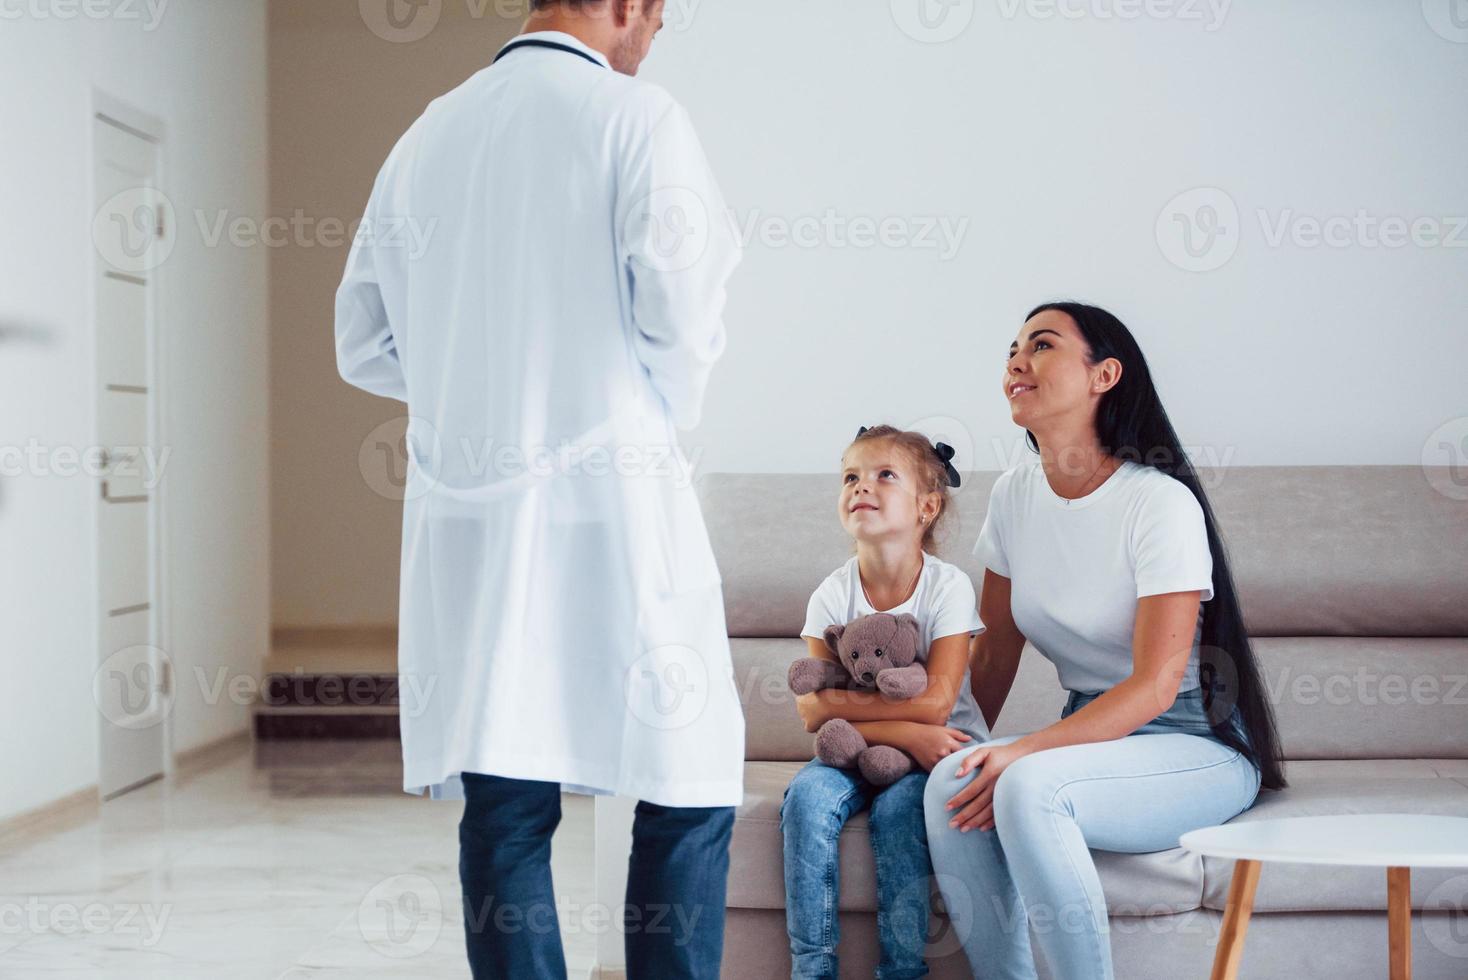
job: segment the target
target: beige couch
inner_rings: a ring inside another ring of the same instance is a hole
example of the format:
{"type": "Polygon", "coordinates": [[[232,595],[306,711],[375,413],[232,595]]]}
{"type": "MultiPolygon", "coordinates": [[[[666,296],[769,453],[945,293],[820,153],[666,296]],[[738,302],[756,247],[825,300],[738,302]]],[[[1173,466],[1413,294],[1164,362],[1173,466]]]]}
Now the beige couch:
{"type": "MultiPolygon", "coordinates": [[[[1468,505],[1435,492],[1417,467],[1268,467],[1202,472],[1231,554],[1245,612],[1281,729],[1290,788],[1262,796],[1238,821],[1293,815],[1369,812],[1412,812],[1468,816],[1468,505]]],[[[699,484],[705,515],[722,572],[736,676],[747,717],[746,794],[733,835],[723,976],[728,980],[768,980],[789,975],[778,811],[785,788],[812,751],[784,682],[787,665],[805,649],[799,634],[809,593],[852,550],[835,517],[835,476],[710,474],[699,484]]],[[[1380,870],[1265,864],[1240,975],[1245,978],[1384,977],[1387,971],[1385,876],[1380,870]]],[[[1174,849],[1140,856],[1093,851],[1110,907],[1116,975],[1120,979],[1208,977],[1232,865],[1174,849]]],[[[1414,872],[1413,909],[1414,954],[1417,980],[1468,978],[1467,913],[1468,874],[1422,868],[1414,872]]],[[[874,867],[863,814],[850,822],[840,842],[842,977],[872,977],[876,961],[874,867]]],[[[994,735],[1034,730],[1056,719],[1065,699],[1052,667],[1030,647],[994,735]]],[[[942,556],[964,568],[979,588],[983,571],[970,555],[997,472],[966,474],[942,556]]],[[[938,915],[929,960],[934,977],[970,976],[949,924],[938,915]]]]}

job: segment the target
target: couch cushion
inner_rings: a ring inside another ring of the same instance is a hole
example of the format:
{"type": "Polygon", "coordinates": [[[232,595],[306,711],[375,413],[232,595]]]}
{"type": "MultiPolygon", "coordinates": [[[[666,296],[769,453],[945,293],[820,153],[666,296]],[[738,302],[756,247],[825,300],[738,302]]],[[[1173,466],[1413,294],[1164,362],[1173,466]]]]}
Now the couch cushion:
{"type": "MultiPolygon", "coordinates": [[[[1406,760],[1295,761],[1286,764],[1286,777],[1291,785],[1284,790],[1262,793],[1254,806],[1229,822],[1240,823],[1273,818],[1340,814],[1409,813],[1468,817],[1468,759],[1418,759],[1406,760]]],[[[1256,912],[1383,910],[1387,909],[1386,876],[1383,868],[1266,862],[1262,868],[1255,900],[1256,912]]],[[[1441,907],[1444,897],[1460,909],[1468,902],[1468,881],[1462,869],[1413,869],[1412,908],[1441,907]]],[[[1225,907],[1234,864],[1233,860],[1204,858],[1204,907],[1222,911],[1225,907]]]]}
{"type": "MultiPolygon", "coordinates": [[[[1468,504],[1436,493],[1418,466],[1205,467],[1198,472],[1220,523],[1251,634],[1266,636],[1468,636],[1468,504]]],[[[802,625],[807,601],[817,584],[852,553],[852,543],[839,526],[835,510],[839,446],[834,446],[830,474],[708,474],[697,482],[705,519],[721,571],[730,636],[797,636],[802,625]]],[[[984,570],[970,552],[982,524],[997,471],[964,473],[939,555],[963,568],[981,589],[984,570]]]]}
{"type": "MultiPolygon", "coordinates": [[[[745,801],[737,812],[731,847],[728,905],[739,908],[784,909],[785,898],[779,813],[784,791],[804,762],[749,762],[745,770],[745,801]]],[[[1198,857],[1180,849],[1137,855],[1093,852],[1112,914],[1155,915],[1198,909],[1203,886],[1202,863],[1198,857]]],[[[840,910],[847,911],[876,911],[875,868],[866,814],[861,812],[849,821],[839,841],[840,910]]]]}
{"type": "MultiPolygon", "coordinates": [[[[1262,793],[1256,805],[1230,822],[1285,816],[1340,813],[1409,812],[1468,816],[1468,759],[1417,759],[1411,760],[1294,761],[1286,764],[1287,790],[1262,793]]],[[[1092,850],[1109,909],[1112,915],[1153,916],[1204,908],[1223,910],[1233,862],[1200,857],[1180,848],[1136,855],[1092,850]]],[[[731,846],[728,903],[733,908],[784,909],[783,865],[779,813],[786,786],[805,762],[752,761],[745,764],[745,801],[737,811],[731,846]]],[[[1262,872],[1255,911],[1385,910],[1385,875],[1381,869],[1268,864],[1262,872]]],[[[865,812],[849,821],[839,841],[840,909],[844,911],[876,911],[875,870],[865,812]]],[[[1431,894],[1454,880],[1450,869],[1414,871],[1413,908],[1441,907],[1441,897],[1431,894]]],[[[1459,888],[1452,899],[1461,905],[1465,889],[1459,888]]]]}

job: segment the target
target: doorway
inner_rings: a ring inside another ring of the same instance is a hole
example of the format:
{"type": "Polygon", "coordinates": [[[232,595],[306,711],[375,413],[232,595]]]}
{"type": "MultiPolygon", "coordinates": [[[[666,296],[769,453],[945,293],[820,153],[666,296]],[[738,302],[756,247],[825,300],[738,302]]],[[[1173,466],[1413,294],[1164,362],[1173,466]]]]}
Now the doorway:
{"type": "Polygon", "coordinates": [[[174,678],[163,640],[160,594],[162,542],[159,406],[158,277],[172,241],[172,212],[160,187],[162,127],[158,121],[95,92],[92,121],[93,171],[93,292],[95,441],[93,450],[98,486],[95,523],[97,644],[93,694],[99,709],[99,793],[103,801],[160,777],[170,768],[168,719],[174,678]]]}

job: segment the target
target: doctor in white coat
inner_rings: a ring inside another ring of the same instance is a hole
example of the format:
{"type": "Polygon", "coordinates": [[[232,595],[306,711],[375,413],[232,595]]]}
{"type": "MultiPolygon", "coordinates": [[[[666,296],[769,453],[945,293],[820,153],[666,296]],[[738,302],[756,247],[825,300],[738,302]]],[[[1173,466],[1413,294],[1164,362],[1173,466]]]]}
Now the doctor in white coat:
{"type": "Polygon", "coordinates": [[[665,90],[633,77],[662,21],[662,0],[535,0],[523,33],[499,51],[495,61],[431,104],[394,146],[376,180],[336,298],[336,353],[341,377],[365,391],[406,402],[409,424],[401,561],[399,666],[405,791],[465,801],[460,840],[468,954],[475,976],[522,979],[565,976],[548,860],[562,789],[638,798],[624,923],[630,977],[716,977],[720,966],[731,810],[741,801],[744,725],[732,675],[719,575],[676,430],[697,424],[710,371],[724,350],[725,283],[739,260],[739,244],[687,113],[665,90]]]}

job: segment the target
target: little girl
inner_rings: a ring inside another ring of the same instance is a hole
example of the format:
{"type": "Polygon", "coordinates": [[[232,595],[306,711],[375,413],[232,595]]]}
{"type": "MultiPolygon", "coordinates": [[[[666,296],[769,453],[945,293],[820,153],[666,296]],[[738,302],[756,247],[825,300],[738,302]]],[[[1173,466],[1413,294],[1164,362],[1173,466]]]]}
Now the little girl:
{"type": "Polygon", "coordinates": [[[878,978],[896,980],[927,975],[923,951],[927,940],[930,864],[923,814],[924,785],[934,764],[971,741],[986,741],[990,735],[969,688],[969,637],[983,631],[972,583],[962,570],[931,555],[936,529],[947,509],[948,487],[959,485],[950,447],[932,444],[924,435],[883,425],[862,429],[845,453],[837,513],[844,529],[855,539],[856,554],[822,582],[810,599],[803,631],[811,656],[834,660],[823,639],[824,628],[876,612],[913,614],[922,628],[920,657],[930,676],[925,692],[908,700],[892,701],[874,692],[820,691],[796,699],[803,722],[812,733],[834,716],[851,721],[868,743],[889,745],[911,753],[921,768],[883,790],[871,784],[855,769],[836,769],[813,760],[796,775],[786,791],[781,809],[787,924],[794,978],[837,978],[838,839],[845,821],[869,806],[870,835],[876,858],[880,959],[878,978]]]}

